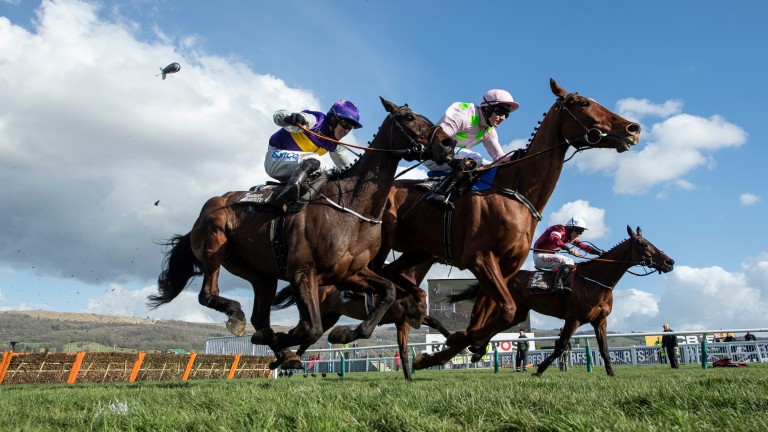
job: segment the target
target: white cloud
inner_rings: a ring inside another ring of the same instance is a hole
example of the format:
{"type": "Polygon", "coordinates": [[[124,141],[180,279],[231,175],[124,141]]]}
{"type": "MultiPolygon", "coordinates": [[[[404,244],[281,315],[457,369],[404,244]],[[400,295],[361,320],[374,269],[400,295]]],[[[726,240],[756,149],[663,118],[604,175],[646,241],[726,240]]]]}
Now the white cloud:
{"type": "Polygon", "coordinates": [[[715,164],[712,153],[721,149],[741,146],[746,140],[747,134],[740,128],[716,115],[707,119],[686,114],[681,114],[654,125],[648,133],[647,145],[638,152],[629,154],[616,159],[614,192],[622,194],[642,194],[657,185],[663,185],[677,182],[694,169],[703,166],[713,170],[715,164]]]}
{"type": "Polygon", "coordinates": [[[547,226],[558,224],[564,224],[571,218],[577,216],[585,220],[588,229],[579,237],[583,240],[594,240],[607,238],[610,233],[610,229],[605,225],[605,210],[590,206],[589,201],[583,200],[578,200],[566,203],[559,209],[553,212],[550,216],[550,222],[547,226]]]}
{"type": "Polygon", "coordinates": [[[742,206],[749,206],[754,205],[760,202],[760,198],[756,195],[749,193],[744,193],[740,195],[739,199],[742,206]]]}
{"type": "Polygon", "coordinates": [[[621,194],[642,194],[654,187],[660,186],[664,189],[658,196],[664,198],[671,189],[689,190],[696,187],[684,177],[695,169],[703,166],[710,170],[716,167],[714,153],[725,148],[739,147],[746,142],[747,134],[743,129],[717,115],[707,118],[681,113],[682,101],[668,101],[661,105],[653,104],[646,100],[622,99],[617,105],[620,114],[634,120],[647,116],[669,117],[648,127],[644,125],[639,148],[627,153],[603,152],[593,151],[584,153],[573,161],[580,172],[591,173],[600,172],[614,177],[614,192],[621,194]]]}
{"type": "Polygon", "coordinates": [[[765,311],[768,306],[768,253],[761,256],[749,259],[742,264],[745,273],[731,273],[719,267],[696,268],[685,266],[679,266],[665,277],[664,290],[660,307],[659,319],[666,322],[674,323],[672,328],[679,330],[715,329],[725,326],[736,328],[766,327],[765,311]]]}
{"type": "Polygon", "coordinates": [[[650,116],[666,118],[667,117],[678,114],[682,111],[683,102],[679,100],[670,100],[660,104],[655,104],[647,99],[626,98],[618,101],[616,105],[618,114],[632,121],[638,121],[643,118],[650,116]]]}
{"type": "Polygon", "coordinates": [[[111,21],[103,19],[95,4],[73,1],[43,1],[31,31],[0,18],[0,160],[0,203],[0,243],[14,246],[0,248],[0,267],[30,268],[49,276],[67,275],[89,283],[122,282],[135,279],[150,281],[157,276],[162,249],[154,241],[189,231],[199,209],[208,198],[230,190],[245,189],[268,179],[262,166],[268,138],[277,129],[270,118],[276,108],[323,108],[312,92],[289,88],[280,78],[257,74],[241,63],[198,51],[193,36],[180,41],[139,42],[133,35],[136,25],[118,17],[111,21]],[[154,75],[171,60],[181,63],[181,71],[164,81],[154,75]]]}

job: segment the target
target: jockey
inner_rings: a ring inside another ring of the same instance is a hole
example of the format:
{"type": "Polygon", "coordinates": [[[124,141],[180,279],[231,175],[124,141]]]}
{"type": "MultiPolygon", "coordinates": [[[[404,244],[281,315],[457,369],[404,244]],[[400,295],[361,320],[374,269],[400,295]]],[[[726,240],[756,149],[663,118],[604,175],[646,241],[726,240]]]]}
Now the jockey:
{"type": "Polygon", "coordinates": [[[560,250],[564,250],[577,257],[584,256],[578,249],[594,255],[602,255],[603,251],[579,240],[579,236],[587,229],[584,220],[579,217],[573,217],[564,225],[554,225],[548,228],[534,243],[534,264],[537,269],[557,271],[554,281],[557,293],[571,293],[571,288],[564,283],[576,264],[572,258],[555,253],[560,250]],[[568,243],[574,246],[569,248],[568,243]]]}
{"type": "Polygon", "coordinates": [[[302,182],[310,175],[319,169],[330,172],[333,168],[319,158],[329,152],[331,160],[338,169],[348,169],[354,161],[345,148],[330,140],[339,140],[346,136],[351,130],[361,128],[358,108],[352,102],[345,100],[338,100],[326,114],[308,110],[293,113],[286,110],[280,110],[274,113],[273,122],[282,128],[271,136],[264,164],[267,174],[276,179],[288,184],[274,202],[278,206],[298,199],[302,182]],[[311,134],[300,129],[299,124],[323,137],[311,134]]]}
{"type": "Polygon", "coordinates": [[[442,206],[451,205],[449,199],[451,188],[468,178],[468,173],[478,165],[490,164],[480,154],[469,149],[482,142],[493,161],[503,158],[504,153],[499,143],[498,136],[496,129],[513,112],[519,108],[519,104],[515,101],[509,92],[499,89],[491,89],[483,96],[483,100],[479,106],[475,104],[459,102],[454,103],[448,108],[438,124],[447,134],[457,140],[456,155],[450,164],[438,164],[433,161],[426,161],[425,166],[432,171],[452,171],[426,199],[428,202],[437,204],[442,206]]]}

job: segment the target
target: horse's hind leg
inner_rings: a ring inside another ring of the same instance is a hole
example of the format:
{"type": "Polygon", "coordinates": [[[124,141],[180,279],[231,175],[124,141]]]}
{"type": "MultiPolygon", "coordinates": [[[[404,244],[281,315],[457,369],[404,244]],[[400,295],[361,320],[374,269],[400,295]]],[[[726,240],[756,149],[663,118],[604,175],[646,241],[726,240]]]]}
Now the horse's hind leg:
{"type": "Polygon", "coordinates": [[[358,326],[353,332],[349,326],[337,326],[328,334],[328,341],[332,343],[347,343],[362,338],[370,338],[373,331],[394,301],[395,299],[395,285],[390,281],[378,275],[369,269],[364,267],[356,275],[337,284],[337,289],[342,290],[348,290],[360,292],[366,292],[369,288],[373,288],[375,294],[378,294],[379,300],[375,308],[358,326]]]}
{"type": "Polygon", "coordinates": [[[227,240],[223,225],[224,216],[217,218],[211,217],[209,221],[202,226],[195,226],[191,234],[193,249],[204,267],[204,280],[198,299],[200,304],[224,313],[229,317],[226,325],[230,332],[237,336],[244,336],[246,323],[245,316],[239,302],[220,296],[218,282],[221,266],[225,257],[227,240]]]}
{"type": "Polygon", "coordinates": [[[552,354],[542,361],[538,366],[535,376],[541,376],[546,369],[557,359],[559,359],[562,353],[563,353],[568,342],[577,329],[581,324],[580,322],[572,319],[566,319],[559,338],[555,344],[555,348],[552,354]]]}

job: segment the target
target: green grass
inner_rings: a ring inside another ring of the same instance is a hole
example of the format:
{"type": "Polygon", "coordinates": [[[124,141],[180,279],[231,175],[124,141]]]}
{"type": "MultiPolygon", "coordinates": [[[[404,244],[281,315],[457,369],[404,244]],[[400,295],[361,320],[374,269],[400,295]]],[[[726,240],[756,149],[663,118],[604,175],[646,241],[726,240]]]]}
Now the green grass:
{"type": "Polygon", "coordinates": [[[538,378],[503,368],[497,376],[490,370],[417,371],[414,382],[406,382],[399,373],[352,373],[342,379],[337,376],[306,378],[299,375],[271,380],[165,382],[161,383],[0,386],[0,431],[68,430],[207,431],[337,431],[370,430],[393,431],[600,431],[605,430],[628,431],[768,431],[768,364],[751,364],[746,368],[713,368],[705,370],[695,365],[684,365],[678,371],[665,366],[617,367],[617,378],[609,379],[601,368],[590,374],[581,366],[563,374],[554,367],[538,378]]]}

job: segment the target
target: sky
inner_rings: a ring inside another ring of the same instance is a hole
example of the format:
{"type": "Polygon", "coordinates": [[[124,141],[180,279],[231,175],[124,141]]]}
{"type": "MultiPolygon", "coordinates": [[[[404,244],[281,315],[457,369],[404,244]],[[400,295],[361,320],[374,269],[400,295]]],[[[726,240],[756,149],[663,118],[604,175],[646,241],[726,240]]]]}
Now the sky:
{"type": "MultiPolygon", "coordinates": [[[[150,312],[145,299],[155,291],[164,251],[160,241],[188,232],[207,198],[267,181],[263,164],[275,109],[326,109],[339,98],[359,105],[363,126],[344,139],[353,145],[369,142],[386,115],[378,97],[405,104],[436,122],[451,102],[479,102],[487,89],[506,88],[521,105],[497,130],[506,151],[524,146],[542,114],[555,102],[548,83],[552,77],[569,92],[577,92],[642,125],[641,142],[628,153],[597,149],[578,154],[566,164],[536,234],[575,215],[586,219],[589,229],[582,237],[606,250],[627,238],[626,226],[641,227],[646,238],[676,260],[674,272],[639,277],[628,274],[616,285],[610,331],[655,331],[666,321],[676,330],[768,327],[768,246],[761,233],[766,211],[767,114],[768,86],[765,82],[768,3],[703,1],[482,2],[482,8],[468,2],[345,0],[317,3],[295,0],[277,2],[132,0],[110,1],[62,0],[0,0],[0,310],[47,310],[222,323],[226,317],[197,303],[199,277],[173,302],[150,312]],[[161,67],[177,61],[182,70],[164,80],[157,76],[161,67]]],[[[240,300],[247,312],[252,306],[252,291],[244,281],[228,274],[220,282],[223,295],[240,300]]],[[[471,278],[469,271],[437,265],[427,278],[471,278]]],[[[561,321],[532,313],[533,328],[559,328],[561,321]]],[[[298,320],[295,309],[273,314],[273,324],[292,325],[298,320]]],[[[407,177],[424,177],[425,170],[412,170],[407,177]]]]}

